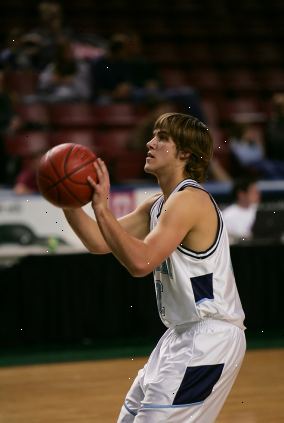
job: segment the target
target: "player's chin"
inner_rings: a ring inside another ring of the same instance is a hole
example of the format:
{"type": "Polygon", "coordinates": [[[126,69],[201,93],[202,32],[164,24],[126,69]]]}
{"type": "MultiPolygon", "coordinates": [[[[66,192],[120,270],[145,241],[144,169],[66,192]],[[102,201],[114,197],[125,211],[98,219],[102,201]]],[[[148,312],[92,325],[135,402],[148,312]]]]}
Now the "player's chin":
{"type": "Polygon", "coordinates": [[[153,171],[147,162],[144,166],[144,169],[145,173],[152,174],[153,174],[153,171]]]}

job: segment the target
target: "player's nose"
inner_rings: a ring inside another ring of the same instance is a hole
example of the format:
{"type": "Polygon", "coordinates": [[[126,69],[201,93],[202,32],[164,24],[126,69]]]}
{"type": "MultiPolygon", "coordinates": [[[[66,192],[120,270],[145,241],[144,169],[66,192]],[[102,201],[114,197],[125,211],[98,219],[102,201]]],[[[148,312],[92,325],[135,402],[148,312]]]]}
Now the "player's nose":
{"type": "Polygon", "coordinates": [[[155,148],[157,143],[156,137],[153,137],[152,139],[148,141],[146,145],[148,149],[153,148],[155,148]]]}

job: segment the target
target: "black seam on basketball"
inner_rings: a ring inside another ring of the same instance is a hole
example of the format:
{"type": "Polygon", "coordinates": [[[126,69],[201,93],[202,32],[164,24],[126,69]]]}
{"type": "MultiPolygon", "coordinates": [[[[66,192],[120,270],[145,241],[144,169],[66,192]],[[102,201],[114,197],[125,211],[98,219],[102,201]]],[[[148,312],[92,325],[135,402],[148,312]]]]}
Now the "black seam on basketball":
{"type": "MultiPolygon", "coordinates": [[[[51,158],[51,155],[49,151],[48,156],[48,160],[50,161],[51,165],[57,176],[58,177],[60,177],[60,175],[57,171],[57,169],[51,158]]],[[[52,187],[56,185],[55,183],[52,187]]]]}
{"type": "Polygon", "coordinates": [[[75,144],[73,144],[73,145],[69,150],[67,154],[64,159],[63,165],[64,173],[65,174],[66,167],[66,163],[69,158],[69,157],[71,154],[71,153],[75,147],[75,144]]]}
{"type": "MultiPolygon", "coordinates": [[[[69,176],[68,179],[71,183],[72,181],[72,184],[80,185],[89,186],[89,183],[88,182],[84,183],[84,182],[75,181],[69,177],[73,175],[73,172],[72,175],[67,175],[69,176]]],[[[66,177],[65,179],[67,179],[66,177]]]]}
{"type": "MultiPolygon", "coordinates": [[[[49,188],[52,188],[59,184],[59,183],[64,181],[65,179],[69,179],[69,177],[73,175],[75,173],[83,168],[87,165],[95,161],[96,159],[95,160],[94,158],[89,161],[84,163],[70,173],[65,175],[64,176],[64,177],[59,180],[53,185],[49,188]]],[[[69,181],[73,182],[72,180],[69,181]]]]}
{"type": "MultiPolygon", "coordinates": [[[[56,174],[58,178],[60,178],[60,174],[58,172],[56,167],[51,158],[51,155],[49,151],[48,155],[48,159],[50,162],[52,167],[56,174]]],[[[67,153],[64,159],[64,172],[65,170],[65,163],[67,159],[70,155],[75,146],[75,144],[74,143],[67,153]]],[[[53,188],[64,179],[67,175],[66,175],[61,179],[60,179],[55,183],[48,188],[45,192],[47,192],[51,189],[53,188]]]]}
{"type": "Polygon", "coordinates": [[[37,176],[38,181],[40,179],[45,179],[49,181],[53,182],[52,178],[51,178],[48,176],[44,174],[41,174],[37,176]]]}
{"type": "Polygon", "coordinates": [[[67,178],[68,178],[78,171],[82,169],[84,167],[92,163],[97,159],[95,158],[93,158],[88,161],[80,165],[79,167],[75,169],[70,173],[65,175],[64,179],[67,178]]]}
{"type": "MultiPolygon", "coordinates": [[[[81,205],[84,203],[71,191],[69,189],[64,183],[63,181],[65,180],[63,180],[61,181],[63,186],[68,193],[81,205]]],[[[63,178],[66,179],[68,178],[63,178]]]]}
{"type": "MultiPolygon", "coordinates": [[[[61,182],[73,175],[73,174],[81,169],[85,166],[89,164],[94,162],[96,159],[96,157],[89,160],[89,161],[82,164],[77,168],[70,173],[65,175],[55,183],[52,185],[45,191],[43,192],[48,192],[48,191],[56,186],[61,182]]],[[[49,159],[56,174],[59,176],[57,172],[54,164],[50,158],[49,159]]],[[[75,145],[69,150],[72,151],[75,146],[75,145]]],[[[64,171],[65,169],[65,160],[64,162],[64,171]]],[[[87,185],[87,184],[78,183],[78,184],[87,185]]],[[[67,155],[66,157],[69,155],[69,151],[67,155]]],[[[73,182],[72,179],[71,181],[73,182]]],[[[66,158],[64,159],[66,160],[66,158]]]]}

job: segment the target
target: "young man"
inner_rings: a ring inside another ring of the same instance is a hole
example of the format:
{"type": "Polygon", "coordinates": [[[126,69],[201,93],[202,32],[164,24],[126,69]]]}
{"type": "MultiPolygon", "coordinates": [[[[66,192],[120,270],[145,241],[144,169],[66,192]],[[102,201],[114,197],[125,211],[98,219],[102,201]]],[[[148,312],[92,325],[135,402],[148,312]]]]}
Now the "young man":
{"type": "Polygon", "coordinates": [[[235,283],[230,257],[228,239],[219,209],[212,198],[199,184],[203,179],[212,155],[212,140],[205,125],[192,116],[176,113],[167,113],[158,118],[155,124],[153,137],[147,144],[148,151],[145,167],[145,171],[157,177],[162,193],[147,200],[133,212],[117,221],[107,206],[110,186],[107,168],[102,160],[98,159],[95,165],[98,176],[98,182],[88,179],[94,190],[92,205],[96,218],[96,222],[81,210],[64,210],[67,220],[89,250],[97,254],[112,252],[133,276],[140,277],[153,271],[160,317],[168,329],[152,353],[144,369],[140,370],[127,395],[117,423],[183,423],[188,422],[209,423],[214,422],[235,380],[245,352],[244,315],[235,283]]]}

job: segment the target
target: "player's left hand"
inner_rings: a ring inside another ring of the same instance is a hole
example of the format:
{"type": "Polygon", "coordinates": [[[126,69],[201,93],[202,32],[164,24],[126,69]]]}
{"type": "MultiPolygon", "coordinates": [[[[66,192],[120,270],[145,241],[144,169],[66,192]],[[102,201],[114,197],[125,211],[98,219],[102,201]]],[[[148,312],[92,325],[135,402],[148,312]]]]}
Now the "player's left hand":
{"type": "Polygon", "coordinates": [[[101,207],[106,209],[108,206],[108,202],[110,190],[110,183],[109,174],[106,165],[102,159],[98,158],[93,164],[96,171],[97,177],[97,182],[90,176],[86,177],[88,181],[93,188],[94,192],[92,199],[92,207],[95,212],[101,207]]]}

